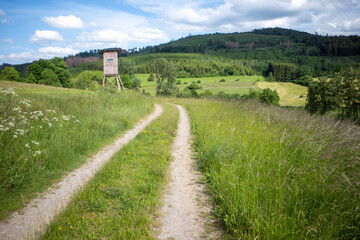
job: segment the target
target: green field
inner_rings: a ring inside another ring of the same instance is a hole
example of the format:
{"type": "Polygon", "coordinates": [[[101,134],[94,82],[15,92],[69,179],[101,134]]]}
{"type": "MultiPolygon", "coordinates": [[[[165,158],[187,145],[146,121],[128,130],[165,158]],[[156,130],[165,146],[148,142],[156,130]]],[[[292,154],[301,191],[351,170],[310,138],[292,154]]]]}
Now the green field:
{"type": "MultiPolygon", "coordinates": [[[[218,77],[214,77],[192,78],[176,78],[181,81],[181,84],[177,85],[181,91],[182,90],[193,82],[202,81],[198,84],[203,87],[197,92],[201,93],[208,89],[212,91],[215,95],[220,92],[224,92],[230,94],[237,93],[241,95],[248,93],[249,89],[261,89],[255,85],[255,81],[258,80],[262,81],[265,79],[261,76],[222,76],[218,77]],[[225,79],[225,82],[218,82],[222,79],[225,79]],[[239,81],[235,80],[239,79],[239,81]]],[[[154,96],[155,92],[156,82],[154,81],[151,82],[147,81],[149,74],[139,74],[135,75],[141,80],[141,90],[143,89],[147,92],[154,96]]]]}
{"type": "Polygon", "coordinates": [[[280,96],[280,105],[285,106],[305,106],[306,99],[307,93],[307,88],[303,86],[292,83],[278,82],[259,82],[255,84],[260,88],[265,89],[265,88],[269,88],[273,90],[277,90],[280,96]]]}

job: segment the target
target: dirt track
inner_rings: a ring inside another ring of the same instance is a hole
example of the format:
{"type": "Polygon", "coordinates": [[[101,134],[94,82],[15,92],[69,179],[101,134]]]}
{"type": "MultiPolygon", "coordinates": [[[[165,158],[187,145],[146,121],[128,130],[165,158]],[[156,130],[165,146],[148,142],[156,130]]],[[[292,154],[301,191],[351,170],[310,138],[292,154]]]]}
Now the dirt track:
{"type": "Polygon", "coordinates": [[[171,164],[171,180],[167,191],[164,198],[164,205],[162,211],[164,216],[161,220],[163,225],[158,239],[177,239],[182,240],[216,238],[218,233],[213,233],[208,237],[205,230],[205,224],[211,221],[203,216],[209,215],[210,210],[205,203],[206,197],[204,193],[204,186],[198,183],[199,177],[194,168],[194,161],[192,157],[191,145],[190,124],[188,115],[183,107],[177,105],[180,115],[180,119],[178,127],[178,132],[173,145],[173,153],[172,151],[173,161],[171,164]]]}
{"type": "Polygon", "coordinates": [[[89,180],[99,171],[101,167],[111,159],[111,157],[125,145],[135,138],[137,134],[141,131],[155,119],[161,115],[163,111],[160,105],[156,105],[155,111],[137,124],[134,128],[125,133],[124,136],[118,139],[112,144],[105,147],[94,156],[89,159],[84,165],[67,175],[64,179],[47,190],[43,197],[34,199],[22,210],[20,215],[17,211],[5,222],[0,222],[0,239],[5,240],[35,239],[36,235],[41,235],[41,232],[45,230],[47,226],[56,215],[61,212],[70,201],[73,195],[81,188],[86,185],[89,180]]]}

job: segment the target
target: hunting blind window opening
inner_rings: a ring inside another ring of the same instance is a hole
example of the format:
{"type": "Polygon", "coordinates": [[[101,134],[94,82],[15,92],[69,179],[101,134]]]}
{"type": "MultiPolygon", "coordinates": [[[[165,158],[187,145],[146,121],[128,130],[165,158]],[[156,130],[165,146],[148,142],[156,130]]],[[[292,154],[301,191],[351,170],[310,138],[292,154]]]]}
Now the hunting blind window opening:
{"type": "Polygon", "coordinates": [[[112,58],[107,58],[107,62],[113,62],[115,60],[112,58]]]}

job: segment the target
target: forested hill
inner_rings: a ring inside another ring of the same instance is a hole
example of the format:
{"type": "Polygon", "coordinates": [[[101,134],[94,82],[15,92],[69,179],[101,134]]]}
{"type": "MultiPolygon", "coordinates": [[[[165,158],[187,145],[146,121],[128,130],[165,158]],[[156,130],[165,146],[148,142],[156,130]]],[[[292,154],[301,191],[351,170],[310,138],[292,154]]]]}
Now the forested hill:
{"type": "Polygon", "coordinates": [[[323,36],[294,30],[279,28],[265,28],[243,33],[219,33],[202,35],[190,36],[174,41],[156,46],[149,46],[141,49],[137,52],[144,53],[208,53],[216,54],[227,52],[242,58],[248,58],[246,53],[250,50],[259,50],[268,52],[280,57],[284,55],[323,56],[351,56],[360,55],[360,36],[323,36]]]}

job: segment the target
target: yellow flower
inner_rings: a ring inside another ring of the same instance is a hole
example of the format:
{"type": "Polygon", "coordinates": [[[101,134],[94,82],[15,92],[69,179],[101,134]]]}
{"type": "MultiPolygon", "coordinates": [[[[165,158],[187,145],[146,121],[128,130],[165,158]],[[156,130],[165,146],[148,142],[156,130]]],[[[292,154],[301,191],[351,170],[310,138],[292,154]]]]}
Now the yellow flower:
{"type": "Polygon", "coordinates": [[[72,228],[72,226],[69,227],[72,228]]]}
{"type": "Polygon", "coordinates": [[[61,226],[60,228],[59,226],[59,230],[62,230],[61,226]]]}

